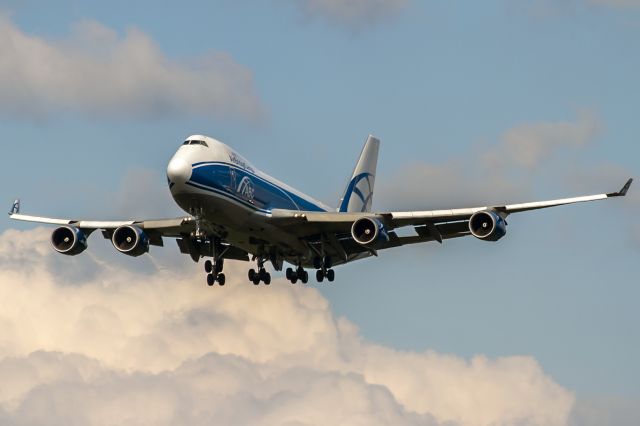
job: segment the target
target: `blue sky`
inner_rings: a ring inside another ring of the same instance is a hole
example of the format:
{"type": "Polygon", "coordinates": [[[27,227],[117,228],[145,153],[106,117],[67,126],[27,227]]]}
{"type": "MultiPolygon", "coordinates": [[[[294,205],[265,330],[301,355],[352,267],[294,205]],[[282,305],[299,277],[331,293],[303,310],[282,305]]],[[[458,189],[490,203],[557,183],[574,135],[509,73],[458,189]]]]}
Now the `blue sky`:
{"type": "MultiPolygon", "coordinates": [[[[82,76],[43,82],[25,70],[0,63],[0,120],[3,131],[2,196],[9,208],[13,197],[21,196],[25,212],[58,216],[123,217],[128,214],[158,216],[178,214],[165,189],[164,171],[168,160],[185,136],[199,132],[225,141],[266,172],[332,205],[336,203],[363,142],[369,132],[382,139],[374,209],[459,207],[480,202],[524,201],[617,190],[627,177],[640,175],[639,69],[640,3],[597,0],[506,2],[376,1],[348,16],[334,1],[222,1],[157,6],[157,2],[57,2],[55,6],[31,1],[5,3],[3,33],[27,35],[60,50],[72,66],[88,56],[101,61],[101,48],[118,50],[139,33],[171,73],[182,67],[203,80],[177,78],[156,86],[151,76],[145,89],[117,92],[107,101],[114,74],[95,72],[103,81],[88,80],[92,86],[105,86],[105,92],[82,89],[82,76]],[[208,91],[207,78],[226,88],[224,92],[208,91]],[[77,81],[79,92],[63,96],[77,81]],[[165,86],[175,97],[157,95],[165,86]]],[[[480,353],[492,358],[519,355],[533,356],[549,376],[580,399],[619,398],[625,401],[640,399],[640,354],[637,265],[640,254],[640,196],[633,186],[627,199],[553,209],[510,217],[507,237],[495,244],[468,239],[399,249],[337,269],[337,283],[318,287],[336,315],[348,317],[369,341],[404,350],[429,350],[469,358],[480,353]]],[[[5,221],[0,230],[33,228],[5,221]]],[[[16,52],[3,57],[18,61],[33,56],[16,52]]],[[[109,243],[93,238],[91,248],[109,243]]],[[[167,243],[167,256],[179,253],[167,243]]]]}

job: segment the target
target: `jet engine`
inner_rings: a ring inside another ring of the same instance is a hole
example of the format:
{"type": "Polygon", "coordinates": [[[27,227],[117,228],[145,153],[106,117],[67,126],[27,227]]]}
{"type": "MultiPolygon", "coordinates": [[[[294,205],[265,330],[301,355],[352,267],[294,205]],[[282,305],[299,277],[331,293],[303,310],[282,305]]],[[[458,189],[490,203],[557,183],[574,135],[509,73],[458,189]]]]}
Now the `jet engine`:
{"type": "Polygon", "coordinates": [[[472,235],[479,239],[487,241],[496,241],[506,235],[506,223],[504,219],[494,211],[488,210],[480,211],[473,214],[469,220],[469,229],[472,235]]]}
{"type": "Polygon", "coordinates": [[[130,225],[124,225],[126,226],[121,226],[114,230],[112,237],[112,242],[115,248],[120,252],[127,255],[135,257],[139,256],[149,251],[149,239],[142,229],[136,226],[130,225]]]}
{"type": "Polygon", "coordinates": [[[384,225],[379,219],[365,217],[355,221],[352,226],[351,233],[354,240],[358,243],[368,248],[372,248],[374,249],[381,244],[389,241],[389,237],[384,227],[384,225]]]}
{"type": "Polygon", "coordinates": [[[87,249],[87,245],[86,236],[80,228],[69,226],[62,226],[57,228],[52,232],[51,241],[54,249],[59,253],[72,256],[80,254],[87,249]]]}

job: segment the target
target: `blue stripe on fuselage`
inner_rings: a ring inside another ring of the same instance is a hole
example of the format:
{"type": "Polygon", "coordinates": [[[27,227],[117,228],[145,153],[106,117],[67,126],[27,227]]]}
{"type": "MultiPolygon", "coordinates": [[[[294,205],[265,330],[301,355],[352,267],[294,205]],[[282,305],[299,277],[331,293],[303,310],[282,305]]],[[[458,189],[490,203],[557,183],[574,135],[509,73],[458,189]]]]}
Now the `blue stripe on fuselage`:
{"type": "Polygon", "coordinates": [[[201,189],[208,190],[235,200],[252,209],[267,213],[274,209],[281,209],[311,211],[325,211],[323,208],[279,186],[244,169],[228,163],[216,162],[201,162],[193,164],[191,177],[187,184],[201,189]]]}

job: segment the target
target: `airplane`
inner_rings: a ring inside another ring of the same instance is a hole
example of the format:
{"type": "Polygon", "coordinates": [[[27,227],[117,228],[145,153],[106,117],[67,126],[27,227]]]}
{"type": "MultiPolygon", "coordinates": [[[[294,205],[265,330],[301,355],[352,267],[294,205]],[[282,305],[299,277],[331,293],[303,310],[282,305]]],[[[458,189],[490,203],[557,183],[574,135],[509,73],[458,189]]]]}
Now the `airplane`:
{"type": "Polygon", "coordinates": [[[163,246],[163,238],[175,238],[181,253],[187,254],[197,263],[202,257],[208,285],[224,285],[226,280],[223,270],[224,260],[256,261],[257,268],[248,270],[248,278],[254,285],[271,283],[271,275],[264,266],[269,261],[275,271],[282,271],[285,262],[293,266],[286,269],[286,278],[294,285],[298,280],[306,284],[310,278],[307,269],[315,269],[316,280],[333,282],[335,278],[334,266],[377,255],[380,250],[411,244],[456,238],[470,235],[484,241],[497,241],[506,235],[507,217],[512,213],[625,196],[634,179],[629,179],[618,192],[536,202],[428,211],[371,212],[380,140],[370,135],[367,139],[337,208],[332,208],[262,172],[230,147],[215,139],[200,134],[187,137],[168,163],[166,174],[169,190],[177,205],[189,215],[183,217],[155,220],[102,221],[49,218],[20,214],[20,200],[15,201],[9,214],[11,219],[57,225],[51,236],[52,247],[61,254],[75,256],[87,249],[87,237],[97,229],[121,253],[136,257],[149,252],[150,246],[163,246]],[[401,236],[396,233],[397,228],[412,227],[416,235],[401,236]]]}

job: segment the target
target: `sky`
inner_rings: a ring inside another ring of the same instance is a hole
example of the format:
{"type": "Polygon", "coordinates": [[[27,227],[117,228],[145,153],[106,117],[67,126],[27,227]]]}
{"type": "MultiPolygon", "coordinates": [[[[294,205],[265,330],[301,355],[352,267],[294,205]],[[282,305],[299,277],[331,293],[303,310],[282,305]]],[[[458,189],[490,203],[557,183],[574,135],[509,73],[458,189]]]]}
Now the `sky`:
{"type": "MultiPolygon", "coordinates": [[[[22,199],[23,213],[61,217],[109,219],[181,216],[166,187],[165,165],[187,135],[202,133],[226,142],[265,172],[331,205],[336,205],[368,133],[382,139],[373,207],[377,211],[458,207],[528,201],[614,191],[640,172],[640,78],[640,2],[636,0],[551,0],[460,2],[404,0],[227,0],[161,4],[154,2],[7,1],[0,2],[0,122],[3,152],[0,158],[0,200],[22,199]]],[[[49,244],[50,228],[4,220],[0,228],[0,424],[174,424],[257,424],[636,425],[640,420],[640,358],[638,262],[640,258],[640,193],[634,184],[626,198],[512,215],[506,237],[493,244],[469,238],[395,249],[336,269],[336,283],[293,286],[281,278],[257,289],[246,281],[247,264],[228,262],[226,287],[207,288],[202,270],[169,241],[143,258],[122,257],[96,233],[81,257],[55,255],[49,244]]]]}

